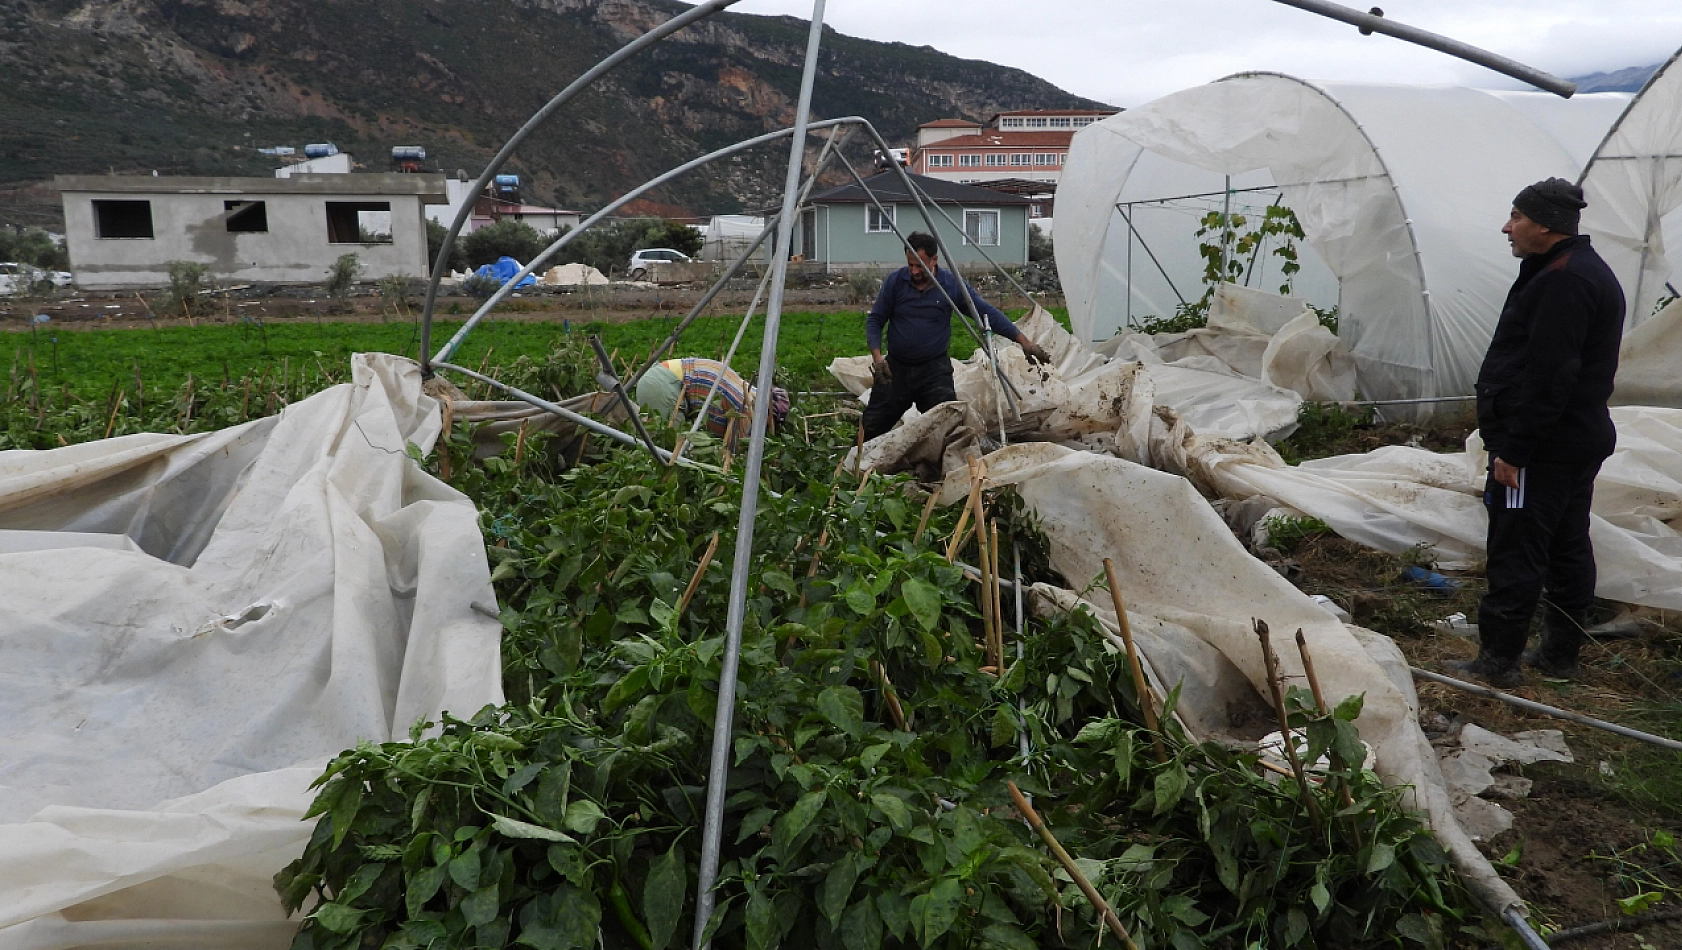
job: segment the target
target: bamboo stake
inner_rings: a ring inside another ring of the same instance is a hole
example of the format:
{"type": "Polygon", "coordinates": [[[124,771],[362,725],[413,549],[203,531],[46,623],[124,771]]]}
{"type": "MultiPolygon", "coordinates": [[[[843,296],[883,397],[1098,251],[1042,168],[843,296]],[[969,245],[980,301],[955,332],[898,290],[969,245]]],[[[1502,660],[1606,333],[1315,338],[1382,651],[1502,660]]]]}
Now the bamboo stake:
{"type": "Polygon", "coordinates": [[[959,520],[949,543],[947,553],[947,561],[953,562],[965,539],[965,531],[970,517],[977,504],[977,498],[981,489],[981,480],[975,460],[972,458],[969,464],[971,481],[969,495],[964,509],[960,514],[959,520]]]}
{"type": "Polygon", "coordinates": [[[1139,950],[1126,929],[1107,901],[1100,895],[1065,849],[1044,824],[1035,810],[1013,781],[1006,781],[1007,788],[1017,809],[1046,844],[1056,858],[1099,914],[1103,921],[1130,950],[1139,950]]]}
{"type": "Polygon", "coordinates": [[[987,542],[987,550],[992,556],[992,655],[999,665],[999,678],[1004,678],[1004,597],[999,590],[999,523],[992,521],[992,535],[987,542]]]}
{"type": "Polygon", "coordinates": [[[112,402],[112,406],[107,425],[103,438],[107,439],[111,438],[114,428],[117,415],[122,403],[125,392],[119,389],[115,397],[112,402]]]}
{"type": "Polygon", "coordinates": [[[1152,734],[1158,762],[1167,762],[1167,751],[1161,735],[1155,707],[1154,697],[1146,680],[1133,638],[1127,613],[1112,559],[1106,556],[1103,560],[1107,581],[1139,703],[1143,712],[1147,728],[1152,734]]]}
{"type": "Polygon", "coordinates": [[[517,467],[520,465],[523,459],[523,451],[530,419],[522,420],[521,426],[518,431],[516,443],[516,451],[514,462],[517,467]]]}
{"type": "Polygon", "coordinates": [[[913,540],[914,545],[918,544],[927,526],[941,493],[937,490],[931,492],[922,512],[913,540]]]}
{"type": "Polygon", "coordinates": [[[870,665],[873,673],[879,681],[883,690],[884,702],[899,731],[909,731],[908,724],[901,704],[884,667],[879,661],[872,659],[870,665]]]}
{"type": "Polygon", "coordinates": [[[1322,822],[1318,807],[1312,796],[1303,765],[1295,747],[1284,700],[1278,664],[1278,659],[1271,646],[1269,627],[1261,619],[1253,619],[1253,627],[1261,643],[1271,696],[1280,728],[1287,759],[1298,784],[1305,805],[1317,832],[1322,831],[1322,822]]]}
{"type": "Polygon", "coordinates": [[[685,611],[698,587],[718,547],[720,535],[716,530],[712,535],[695,572],[681,597],[674,616],[674,625],[685,611]]]}
{"type": "MultiPolygon", "coordinates": [[[[1330,711],[1319,684],[1303,628],[1298,628],[1295,639],[1304,666],[1305,674],[1318,709],[1321,715],[1329,715],[1330,711]]],[[[1345,807],[1351,807],[1354,803],[1352,792],[1347,781],[1339,782],[1345,807]]],[[[1328,754],[1335,765],[1340,768],[1349,768],[1351,764],[1343,762],[1341,757],[1334,750],[1328,750],[1328,754]]],[[[1361,838],[1358,824],[1352,826],[1358,846],[1361,838]]]]}

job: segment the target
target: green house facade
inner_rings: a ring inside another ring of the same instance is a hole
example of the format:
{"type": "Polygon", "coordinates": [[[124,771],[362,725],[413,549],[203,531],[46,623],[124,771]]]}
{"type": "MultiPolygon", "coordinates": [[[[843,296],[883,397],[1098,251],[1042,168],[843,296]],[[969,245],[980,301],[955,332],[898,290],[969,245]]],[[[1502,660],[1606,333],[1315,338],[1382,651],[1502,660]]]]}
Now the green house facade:
{"type": "MultiPolygon", "coordinates": [[[[888,171],[863,180],[868,192],[856,182],[812,196],[802,214],[800,232],[794,236],[795,253],[830,270],[886,270],[904,265],[904,247],[900,235],[930,229],[914,198],[907,194],[898,174],[888,171]]],[[[940,210],[929,207],[940,238],[954,262],[965,271],[989,268],[988,260],[1013,268],[1027,263],[1030,200],[1022,196],[910,174],[912,181],[940,210]]]]}

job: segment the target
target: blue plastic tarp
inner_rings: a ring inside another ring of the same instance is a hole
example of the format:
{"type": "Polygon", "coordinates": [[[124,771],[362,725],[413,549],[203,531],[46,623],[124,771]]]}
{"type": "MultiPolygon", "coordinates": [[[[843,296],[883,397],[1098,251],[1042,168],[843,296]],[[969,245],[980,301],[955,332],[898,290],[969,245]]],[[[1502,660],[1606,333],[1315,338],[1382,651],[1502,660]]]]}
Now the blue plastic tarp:
{"type": "MultiPolygon", "coordinates": [[[[511,257],[503,256],[492,264],[482,265],[476,272],[478,276],[487,276],[496,279],[499,284],[504,284],[522,269],[522,265],[511,257]]],[[[519,287],[529,286],[536,283],[536,276],[529,274],[515,286],[519,287]]]]}

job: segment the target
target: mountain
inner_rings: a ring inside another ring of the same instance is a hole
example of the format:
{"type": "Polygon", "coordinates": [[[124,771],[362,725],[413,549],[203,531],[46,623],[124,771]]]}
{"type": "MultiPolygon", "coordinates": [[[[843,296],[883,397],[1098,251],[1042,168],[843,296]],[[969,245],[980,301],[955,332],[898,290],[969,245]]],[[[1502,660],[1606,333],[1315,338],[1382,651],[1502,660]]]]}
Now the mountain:
{"type": "MultiPolygon", "coordinates": [[[[274,163],[256,148],[332,141],[372,171],[385,170],[391,145],[426,146],[430,166],[475,174],[508,136],[557,91],[619,46],[687,7],[670,0],[0,0],[0,56],[7,78],[0,86],[0,186],[42,180],[61,173],[268,174],[274,163]]],[[[604,78],[526,141],[509,170],[525,176],[527,200],[586,210],[698,154],[792,123],[808,26],[801,19],[724,13],[680,32],[604,78]]],[[[931,48],[850,38],[826,30],[814,103],[815,118],[862,114],[894,145],[907,143],[919,123],[950,116],[982,119],[1002,109],[1103,107],[1018,70],[949,56],[931,48]]],[[[644,210],[717,214],[775,203],[787,151],[769,146],[656,192],[644,210]]]]}
{"type": "Polygon", "coordinates": [[[1626,67],[1609,73],[1599,72],[1571,79],[1578,86],[1577,93],[1620,92],[1638,92],[1648,80],[1664,64],[1656,63],[1651,65],[1626,67]]]}

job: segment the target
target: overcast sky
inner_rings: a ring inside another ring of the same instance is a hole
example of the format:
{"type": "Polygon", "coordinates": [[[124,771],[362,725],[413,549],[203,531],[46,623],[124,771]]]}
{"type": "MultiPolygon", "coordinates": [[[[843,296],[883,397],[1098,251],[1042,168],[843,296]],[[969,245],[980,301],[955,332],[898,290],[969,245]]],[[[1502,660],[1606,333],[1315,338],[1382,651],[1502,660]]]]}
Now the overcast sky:
{"type": "MultiPolygon", "coordinates": [[[[1122,106],[1135,106],[1165,94],[1245,70],[1279,70],[1305,79],[1458,84],[1497,88],[1523,88],[1513,80],[1473,65],[1381,35],[1363,36],[1353,27],[1266,0],[828,0],[825,21],[843,34],[933,47],[949,54],[1022,68],[1073,93],[1122,106]]],[[[1663,62],[1682,44],[1682,0],[1380,0],[1388,17],[1466,42],[1564,77],[1663,62]]],[[[811,16],[811,0],[744,0],[731,9],[744,13],[811,16]]]]}

